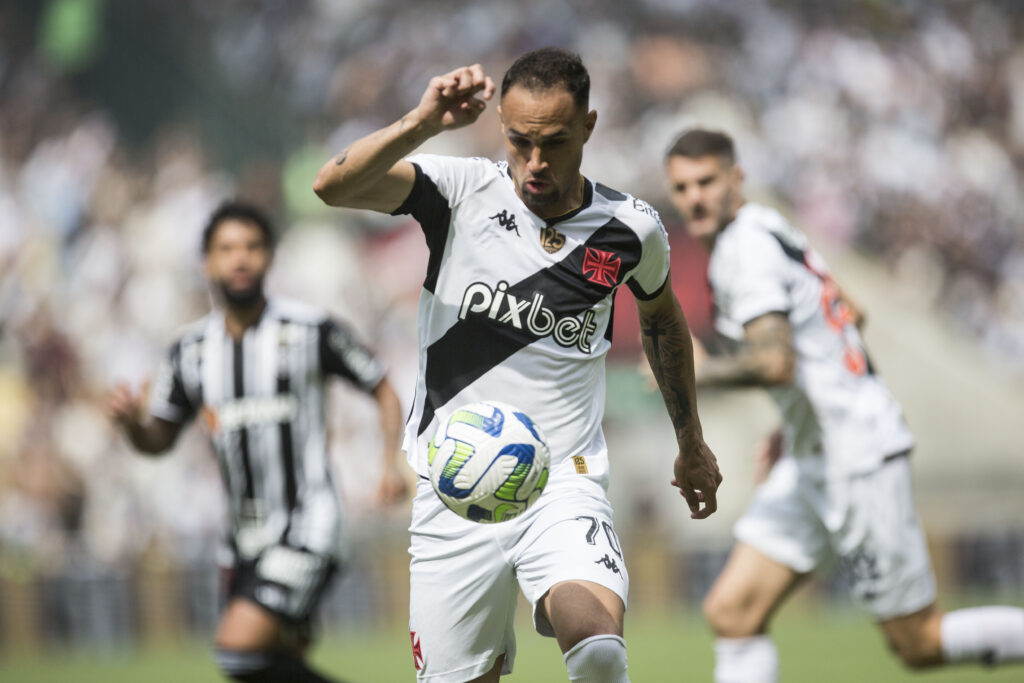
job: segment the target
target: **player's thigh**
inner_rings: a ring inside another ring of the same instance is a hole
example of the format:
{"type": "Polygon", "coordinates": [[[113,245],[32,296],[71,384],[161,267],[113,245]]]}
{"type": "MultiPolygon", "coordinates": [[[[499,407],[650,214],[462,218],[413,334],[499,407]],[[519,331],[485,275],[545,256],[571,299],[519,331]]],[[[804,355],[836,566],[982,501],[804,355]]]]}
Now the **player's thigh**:
{"type": "Polygon", "coordinates": [[[258,651],[282,650],[281,626],[279,618],[248,598],[236,597],[229,601],[220,619],[215,636],[215,643],[218,648],[230,650],[258,651]]]}
{"type": "Polygon", "coordinates": [[[255,561],[238,563],[230,573],[226,589],[227,604],[218,630],[217,645],[230,649],[284,649],[301,651],[310,641],[312,615],[321,597],[332,581],[337,571],[336,561],[330,557],[282,546],[270,546],[255,561]]]}
{"type": "Polygon", "coordinates": [[[845,485],[849,488],[840,497],[848,507],[841,527],[833,535],[834,552],[838,558],[839,570],[849,584],[854,598],[881,622],[915,614],[927,608],[935,600],[936,588],[926,541],[914,508],[909,457],[899,457],[887,461],[876,471],[853,478],[845,485]]]}
{"type": "Polygon", "coordinates": [[[704,602],[704,612],[714,631],[721,637],[746,637],[764,632],[773,613],[784,600],[807,576],[767,556],[744,542],[739,542],[732,551],[723,569],[712,586],[704,602]]]}
{"type": "Polygon", "coordinates": [[[421,485],[413,506],[410,553],[410,629],[418,678],[428,681],[470,681],[491,671],[500,655],[505,655],[505,671],[509,670],[514,662],[515,642],[512,628],[518,590],[512,568],[495,537],[494,527],[465,520],[446,508],[427,483],[421,485]]]}
{"type": "Polygon", "coordinates": [[[565,581],[555,585],[542,598],[539,612],[551,625],[560,648],[564,654],[581,641],[594,635],[611,634],[622,636],[625,606],[619,595],[604,586],[587,581],[565,581]]]}
{"type": "Polygon", "coordinates": [[[528,518],[530,524],[513,550],[518,581],[525,596],[533,606],[535,626],[539,634],[557,637],[560,644],[573,638],[572,633],[584,625],[597,630],[584,636],[606,633],[619,634],[628,591],[628,575],[621,546],[613,526],[612,510],[602,487],[595,482],[581,478],[550,483],[535,511],[528,518]],[[582,602],[557,599],[561,593],[578,595],[582,602]],[[568,627],[575,619],[579,622],[575,630],[568,627]]]}

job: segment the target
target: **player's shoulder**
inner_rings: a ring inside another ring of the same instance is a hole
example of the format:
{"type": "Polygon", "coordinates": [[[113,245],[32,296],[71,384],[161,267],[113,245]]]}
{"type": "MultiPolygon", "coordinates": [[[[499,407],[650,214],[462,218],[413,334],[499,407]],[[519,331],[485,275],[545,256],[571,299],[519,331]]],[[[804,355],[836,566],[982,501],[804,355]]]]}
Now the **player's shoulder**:
{"type": "Polygon", "coordinates": [[[611,188],[601,183],[594,182],[594,201],[602,203],[606,206],[607,211],[624,224],[642,237],[654,231],[664,232],[664,228],[657,210],[647,202],[628,193],[611,188]]]}
{"type": "Polygon", "coordinates": [[[268,301],[268,312],[273,318],[295,324],[313,326],[317,326],[329,320],[331,316],[326,309],[306,302],[286,297],[274,297],[268,301]]]}
{"type": "Polygon", "coordinates": [[[187,323],[177,328],[173,336],[172,348],[178,348],[199,343],[208,335],[211,325],[215,322],[216,318],[215,312],[211,311],[202,317],[187,323]]]}
{"type": "Polygon", "coordinates": [[[776,247],[786,250],[804,250],[808,244],[806,238],[779,210],[766,205],[748,202],[739,209],[735,218],[722,232],[716,242],[716,251],[760,250],[776,247]]]}
{"type": "Polygon", "coordinates": [[[482,175],[499,175],[504,172],[503,164],[507,169],[505,162],[497,162],[484,157],[464,157],[424,153],[418,153],[407,158],[408,161],[417,165],[429,175],[443,170],[482,175]]]}

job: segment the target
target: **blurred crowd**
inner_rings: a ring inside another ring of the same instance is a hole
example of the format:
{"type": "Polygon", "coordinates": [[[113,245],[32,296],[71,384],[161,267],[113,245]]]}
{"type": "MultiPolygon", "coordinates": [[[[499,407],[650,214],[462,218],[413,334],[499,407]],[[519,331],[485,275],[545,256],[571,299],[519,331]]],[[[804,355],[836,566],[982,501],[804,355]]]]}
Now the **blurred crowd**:
{"type": "MultiPolygon", "coordinates": [[[[752,193],[788,211],[817,241],[880,258],[914,292],[921,308],[934,307],[1014,373],[1024,368],[1024,8],[1012,0],[817,3],[807,0],[713,2],[708,0],[462,2],[421,3],[399,0],[130,3],[137,19],[154,22],[171,11],[196,48],[164,64],[136,40],[138,78],[199,84],[170,95],[178,110],[156,111],[118,91],[101,57],[105,40],[116,42],[110,17],[127,3],[13,2],[0,13],[0,443],[0,575],[14,580],[70,566],[122,566],[155,553],[185,563],[210,551],[221,525],[218,473],[200,434],[191,430],[170,457],[156,462],[132,455],[102,414],[102,396],[117,380],[141,385],[180,326],[209,310],[197,239],[207,213],[222,199],[239,195],[263,203],[286,229],[270,287],[329,307],[384,357],[400,387],[410,387],[415,368],[415,303],[426,257],[421,237],[408,221],[321,209],[310,189],[318,165],[353,139],[396,119],[416,103],[430,76],[479,60],[497,79],[516,54],[551,43],[579,51],[591,71],[598,128],[584,155],[584,173],[664,207],[660,161],[674,133],[695,122],[733,133],[752,193]],[[42,29],[58,10],[78,4],[94,8],[99,48],[71,62],[42,29]]],[[[332,422],[337,462],[357,519],[366,513],[351,462],[376,444],[372,408],[341,388],[332,422]]],[[[502,141],[491,111],[483,123],[429,143],[431,152],[503,157],[502,141]]],[[[128,26],[143,37],[152,26],[128,26]]],[[[661,211],[673,234],[675,217],[661,211]]]]}

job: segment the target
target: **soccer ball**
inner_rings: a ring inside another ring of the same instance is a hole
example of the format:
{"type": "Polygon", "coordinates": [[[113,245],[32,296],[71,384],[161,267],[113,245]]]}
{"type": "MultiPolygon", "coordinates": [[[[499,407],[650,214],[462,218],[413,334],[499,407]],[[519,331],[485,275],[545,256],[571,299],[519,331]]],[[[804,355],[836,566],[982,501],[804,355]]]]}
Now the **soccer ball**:
{"type": "Polygon", "coordinates": [[[486,401],[467,405],[455,411],[447,421],[439,425],[428,446],[428,463],[431,482],[440,499],[452,510],[468,520],[483,523],[501,522],[519,516],[539,498],[548,480],[550,454],[544,438],[537,426],[525,413],[507,404],[494,401],[486,401]]]}

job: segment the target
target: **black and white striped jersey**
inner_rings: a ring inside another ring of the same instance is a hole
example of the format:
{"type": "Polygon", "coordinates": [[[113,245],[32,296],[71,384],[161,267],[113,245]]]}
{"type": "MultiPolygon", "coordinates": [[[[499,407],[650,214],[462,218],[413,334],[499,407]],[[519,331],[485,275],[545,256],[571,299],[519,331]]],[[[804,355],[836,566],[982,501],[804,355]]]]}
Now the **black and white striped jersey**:
{"type": "Polygon", "coordinates": [[[257,324],[247,329],[240,341],[234,341],[226,331],[224,313],[216,310],[194,324],[172,346],[151,387],[148,409],[153,416],[181,424],[198,415],[213,443],[228,498],[232,549],[243,558],[252,558],[269,545],[280,544],[335,556],[340,551],[340,506],[329,467],[325,421],[325,379],[330,375],[341,376],[370,393],[384,377],[384,370],[371,353],[353,339],[351,333],[316,308],[290,301],[271,299],[257,324]]]}
{"type": "Polygon", "coordinates": [[[657,214],[647,203],[585,179],[584,200],[579,209],[551,221],[535,216],[517,196],[506,162],[419,154],[410,158],[416,169],[415,184],[407,200],[393,213],[410,214],[421,224],[429,249],[426,277],[419,301],[419,376],[404,445],[414,470],[426,476],[427,443],[437,426],[462,404],[483,400],[501,400],[517,406],[541,426],[552,453],[552,477],[567,469],[606,482],[608,470],[606,447],[601,427],[605,398],[604,358],[611,343],[611,317],[614,292],[626,283],[638,298],[653,298],[664,288],[668,273],[668,240],[657,214]]]}

